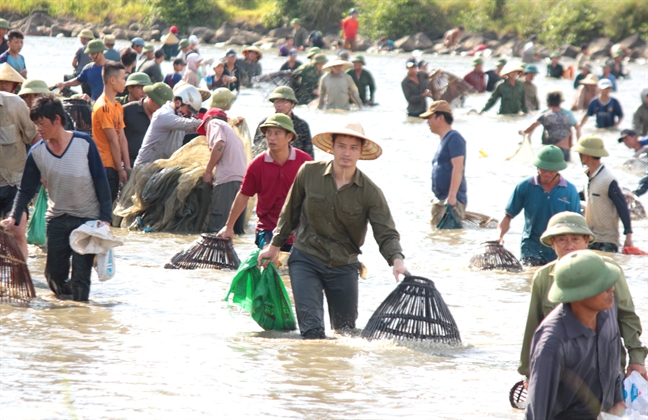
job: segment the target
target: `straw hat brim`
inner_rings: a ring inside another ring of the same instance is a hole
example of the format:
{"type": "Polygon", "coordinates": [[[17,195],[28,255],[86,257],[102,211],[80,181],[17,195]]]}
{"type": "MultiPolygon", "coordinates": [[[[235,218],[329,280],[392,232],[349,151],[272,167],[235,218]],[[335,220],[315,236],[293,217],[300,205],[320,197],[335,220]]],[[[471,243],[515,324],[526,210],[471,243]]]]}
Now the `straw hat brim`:
{"type": "Polygon", "coordinates": [[[382,148],[377,143],[365,136],[351,129],[344,128],[338,130],[317,134],[312,139],[312,143],[321,150],[332,155],[332,149],[333,145],[332,136],[335,134],[355,137],[364,140],[362,151],[361,160],[376,160],[382,153],[382,148]]]}
{"type": "Polygon", "coordinates": [[[199,88],[197,88],[201,96],[203,102],[211,98],[211,92],[205,89],[199,88]]]}
{"type": "Polygon", "coordinates": [[[500,74],[500,76],[505,76],[511,73],[516,72],[524,72],[524,69],[518,65],[512,64],[513,63],[508,63],[502,70],[500,74]]]}
{"type": "Polygon", "coordinates": [[[166,45],[173,45],[178,44],[180,40],[179,39],[176,35],[170,32],[163,36],[160,40],[161,42],[166,45]]]}
{"type": "Polygon", "coordinates": [[[353,67],[353,64],[349,62],[344,60],[336,59],[337,60],[330,61],[323,66],[322,70],[330,72],[332,68],[333,67],[342,65],[344,71],[353,67]]]}
{"type": "Polygon", "coordinates": [[[7,63],[3,63],[0,67],[0,81],[7,81],[22,84],[25,80],[20,73],[17,72],[11,65],[7,63]]]}
{"type": "Polygon", "coordinates": [[[256,53],[259,55],[258,60],[260,60],[263,56],[263,52],[258,48],[254,46],[250,46],[243,49],[242,54],[247,57],[247,53],[251,51],[256,53]]]}

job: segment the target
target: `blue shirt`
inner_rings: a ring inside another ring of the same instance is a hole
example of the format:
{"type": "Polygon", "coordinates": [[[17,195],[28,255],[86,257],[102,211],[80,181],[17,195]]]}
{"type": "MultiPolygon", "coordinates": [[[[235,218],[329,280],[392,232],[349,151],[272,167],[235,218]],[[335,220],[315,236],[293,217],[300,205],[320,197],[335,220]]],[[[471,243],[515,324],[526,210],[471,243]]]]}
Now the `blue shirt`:
{"type": "Polygon", "coordinates": [[[457,195],[457,200],[463,204],[467,204],[467,185],[465,177],[465,171],[466,141],[457,131],[451,130],[443,137],[432,162],[432,191],[439,200],[445,200],[448,196],[451,181],[453,165],[451,159],[462,156],[464,157],[464,172],[460,186],[457,195]]]}
{"type": "Polygon", "coordinates": [[[7,63],[12,67],[19,73],[26,69],[25,61],[23,56],[19,54],[17,59],[12,56],[7,49],[4,53],[0,54],[0,64],[7,63]]]}
{"type": "Polygon", "coordinates": [[[505,209],[507,215],[514,217],[524,210],[525,223],[522,236],[521,253],[522,258],[529,257],[542,260],[544,264],[554,260],[558,257],[552,249],[541,244],[540,237],[546,229],[549,219],[557,213],[569,211],[581,214],[580,199],[576,187],[561,176],[560,182],[548,194],[540,184],[537,175],[528,178],[517,185],[505,209]]]}
{"type": "Polygon", "coordinates": [[[643,147],[648,145],[648,136],[646,136],[638,140],[639,144],[643,147]]]}
{"type": "Polygon", "coordinates": [[[120,61],[120,54],[113,48],[107,49],[109,50],[104,51],[104,57],[108,60],[114,61],[119,63],[120,61]]]}
{"type": "MultiPolygon", "coordinates": [[[[182,80],[182,74],[178,73],[172,73],[167,75],[166,75],[164,79],[164,82],[172,88],[181,80],[182,80]]],[[[209,86],[209,82],[207,82],[208,84],[209,86]]]]}
{"type": "Polygon", "coordinates": [[[616,123],[617,120],[623,117],[623,112],[619,102],[614,98],[610,97],[609,103],[605,104],[602,103],[599,98],[596,98],[591,101],[588,107],[587,114],[589,116],[596,116],[596,128],[606,128],[613,127],[616,123]]]}
{"type": "Polygon", "coordinates": [[[92,101],[96,101],[103,92],[104,86],[103,82],[102,73],[103,66],[98,66],[93,63],[90,63],[83,69],[77,78],[78,82],[84,83],[86,82],[90,85],[92,101]]]}

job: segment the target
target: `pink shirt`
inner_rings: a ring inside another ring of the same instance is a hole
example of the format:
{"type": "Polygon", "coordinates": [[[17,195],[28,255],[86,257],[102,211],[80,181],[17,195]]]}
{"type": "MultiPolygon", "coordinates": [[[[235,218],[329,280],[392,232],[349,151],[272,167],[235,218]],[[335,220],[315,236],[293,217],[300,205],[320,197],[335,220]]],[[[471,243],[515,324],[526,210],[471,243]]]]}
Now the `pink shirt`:
{"type": "Polygon", "coordinates": [[[217,142],[222,140],[225,144],[222,156],[217,163],[214,179],[214,185],[222,184],[234,181],[243,181],[247,166],[247,161],[243,143],[232,129],[227,122],[214,118],[206,125],[206,131],[209,149],[211,150],[217,142]]]}

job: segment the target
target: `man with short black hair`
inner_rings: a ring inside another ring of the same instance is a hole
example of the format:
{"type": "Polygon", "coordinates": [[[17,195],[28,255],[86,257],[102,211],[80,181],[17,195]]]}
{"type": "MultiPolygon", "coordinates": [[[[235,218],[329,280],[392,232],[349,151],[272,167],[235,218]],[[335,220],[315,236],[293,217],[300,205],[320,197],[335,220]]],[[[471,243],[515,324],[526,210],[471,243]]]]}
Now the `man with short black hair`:
{"type": "Polygon", "coordinates": [[[628,129],[622,130],[619,138],[618,139],[618,143],[623,143],[627,147],[635,151],[637,154],[648,145],[648,136],[644,137],[640,139],[636,131],[628,129]]]}
{"type": "Polygon", "coordinates": [[[20,30],[10,30],[7,37],[8,41],[8,50],[1,54],[0,55],[0,64],[7,63],[10,65],[25,78],[27,77],[27,71],[24,57],[20,53],[23,47],[24,35],[20,30]]]}
{"type": "Polygon", "coordinates": [[[294,38],[292,35],[288,35],[285,39],[285,43],[280,46],[279,51],[279,56],[284,57],[288,56],[291,49],[294,45],[294,38]]]}
{"type": "Polygon", "coordinates": [[[58,83],[57,87],[62,90],[67,87],[78,86],[84,83],[88,83],[90,87],[92,100],[96,101],[103,92],[104,86],[102,72],[104,66],[107,62],[103,53],[107,49],[101,40],[97,39],[88,42],[85,51],[90,57],[93,62],[84,67],[80,74],[76,78],[63,82],[58,83]]]}
{"type": "Polygon", "coordinates": [[[160,49],[154,50],[154,59],[147,62],[140,68],[140,72],[145,73],[149,76],[152,83],[163,82],[164,78],[160,65],[164,60],[165,56],[163,51],[160,49]]]}
{"type": "Polygon", "coordinates": [[[120,62],[124,65],[126,72],[127,76],[133,73],[136,64],[137,56],[137,52],[129,47],[121,51],[120,57],[120,62]]]}
{"type": "Polygon", "coordinates": [[[451,106],[445,101],[433,101],[428,110],[419,117],[426,119],[431,132],[442,138],[432,162],[432,189],[434,196],[431,212],[432,218],[431,222],[434,227],[440,222],[446,211],[446,204],[452,206],[459,221],[464,220],[467,201],[467,184],[465,176],[466,142],[459,132],[452,128],[453,118],[451,106]]]}

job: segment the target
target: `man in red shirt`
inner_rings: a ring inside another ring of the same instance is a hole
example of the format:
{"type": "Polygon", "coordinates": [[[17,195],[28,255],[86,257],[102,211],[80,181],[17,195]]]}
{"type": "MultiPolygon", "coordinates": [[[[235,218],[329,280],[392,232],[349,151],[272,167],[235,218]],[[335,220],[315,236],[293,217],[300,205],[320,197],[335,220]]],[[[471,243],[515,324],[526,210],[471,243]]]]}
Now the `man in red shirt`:
{"type": "Polygon", "coordinates": [[[464,80],[472,86],[477,92],[481,93],[486,91],[486,75],[483,71],[483,67],[484,61],[481,57],[476,57],[472,62],[474,69],[470,72],[464,76],[464,80]]]}
{"type": "MultiPolygon", "coordinates": [[[[290,142],[297,138],[291,118],[284,114],[277,113],[269,117],[260,127],[261,132],[265,135],[269,149],[255,158],[248,166],[241,188],[232,205],[226,225],[219,231],[218,236],[232,239],[234,235],[234,226],[237,219],[245,209],[250,198],[257,193],[258,197],[256,208],[258,220],[256,228],[256,237],[255,244],[261,248],[270,243],[282,208],[287,195],[300,168],[305,162],[314,160],[310,155],[291,146],[290,142]]],[[[280,250],[289,252],[294,239],[292,236],[280,250]]]]}
{"type": "Polygon", "coordinates": [[[358,17],[359,12],[353,7],[350,11],[350,15],[342,21],[342,27],[344,34],[344,49],[356,52],[356,37],[358,30],[359,26],[358,17]]]}

